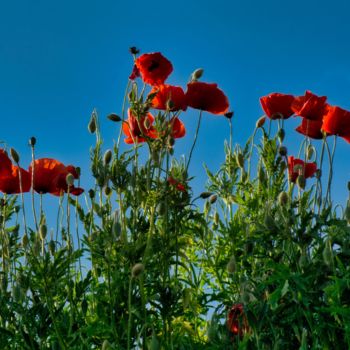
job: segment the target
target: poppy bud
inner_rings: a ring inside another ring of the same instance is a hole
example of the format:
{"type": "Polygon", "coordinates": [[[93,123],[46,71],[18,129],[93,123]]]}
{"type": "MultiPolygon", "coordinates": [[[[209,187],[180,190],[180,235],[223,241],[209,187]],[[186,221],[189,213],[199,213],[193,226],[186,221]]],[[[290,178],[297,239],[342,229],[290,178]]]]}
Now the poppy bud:
{"type": "Polygon", "coordinates": [[[173,147],[169,147],[168,150],[169,154],[172,156],[174,153],[174,148],[173,147]]]}
{"type": "Polygon", "coordinates": [[[134,46],[133,46],[129,48],[129,52],[133,55],[136,55],[141,51],[138,49],[134,46]]]}
{"type": "Polygon", "coordinates": [[[123,119],[117,115],[118,114],[112,113],[108,115],[107,118],[112,121],[115,122],[119,122],[123,119]]]}
{"type": "Polygon", "coordinates": [[[88,125],[88,131],[92,134],[94,134],[96,131],[97,127],[96,123],[95,114],[93,113],[91,117],[90,121],[88,125]]]}
{"type": "Polygon", "coordinates": [[[234,113],[235,112],[230,111],[232,112],[228,112],[223,115],[228,119],[231,119],[233,117],[234,113]]]}
{"type": "Polygon", "coordinates": [[[78,177],[79,178],[81,174],[81,168],[79,167],[75,167],[76,172],[78,177]]]}
{"type": "Polygon", "coordinates": [[[116,220],[114,220],[112,226],[112,233],[115,238],[118,238],[120,236],[121,232],[121,227],[120,223],[116,220]]]}
{"type": "Polygon", "coordinates": [[[112,191],[110,187],[108,186],[107,185],[104,189],[104,192],[106,196],[109,196],[110,195],[112,191]]]}
{"type": "Polygon", "coordinates": [[[109,149],[104,153],[103,162],[105,166],[109,164],[112,158],[112,151],[109,149]]]}
{"type": "Polygon", "coordinates": [[[220,220],[218,212],[217,211],[214,213],[213,220],[215,225],[218,225],[220,220]]]}
{"type": "Polygon", "coordinates": [[[145,269],[145,268],[144,264],[140,263],[137,263],[133,266],[132,271],[132,277],[135,278],[136,278],[142,275],[145,269]]]}
{"type": "Polygon", "coordinates": [[[66,183],[68,186],[72,186],[74,183],[74,176],[70,173],[68,173],[66,177],[66,183]]]}
{"type": "Polygon", "coordinates": [[[173,137],[169,137],[168,140],[168,142],[169,146],[173,147],[175,143],[175,139],[173,137]]]}
{"type": "Polygon", "coordinates": [[[263,116],[259,118],[256,123],[256,128],[260,128],[265,124],[266,118],[267,117],[263,116]]]}
{"type": "Polygon", "coordinates": [[[280,146],[278,151],[279,153],[282,157],[287,155],[287,148],[284,146],[280,146]]]}
{"type": "Polygon", "coordinates": [[[11,147],[10,152],[11,156],[14,162],[18,164],[20,159],[20,158],[16,150],[12,148],[11,147]]]}
{"type": "Polygon", "coordinates": [[[45,240],[45,238],[47,234],[47,228],[46,224],[41,224],[39,228],[39,235],[42,240],[45,240]]]}
{"type": "Polygon", "coordinates": [[[217,195],[214,194],[210,196],[209,200],[210,204],[214,204],[217,200],[217,195]]]}
{"type": "Polygon", "coordinates": [[[200,68],[198,69],[197,69],[192,73],[191,77],[191,81],[196,81],[201,78],[204,72],[204,69],[200,68]]]}
{"type": "Polygon", "coordinates": [[[278,199],[278,201],[281,206],[285,206],[288,202],[288,194],[284,191],[283,191],[279,194],[278,199]]]}
{"type": "Polygon", "coordinates": [[[27,247],[29,243],[29,239],[27,235],[28,234],[24,234],[22,238],[22,247],[25,248],[27,247]]]}
{"type": "Polygon", "coordinates": [[[90,198],[93,199],[95,196],[95,191],[92,189],[91,188],[88,192],[90,198]]]}
{"type": "Polygon", "coordinates": [[[305,176],[301,175],[300,174],[297,178],[297,185],[300,187],[298,188],[305,189],[306,183],[306,181],[305,176]]]}
{"type": "Polygon", "coordinates": [[[104,342],[103,342],[101,350],[107,350],[111,349],[111,346],[108,340],[104,340],[104,342]]]}
{"type": "Polygon", "coordinates": [[[240,152],[236,154],[236,161],[239,167],[242,168],[244,167],[244,158],[242,154],[242,152],[241,154],[240,152]]]}
{"type": "Polygon", "coordinates": [[[314,147],[311,145],[309,145],[307,149],[307,160],[310,160],[314,154],[314,147]]]}
{"type": "Polygon", "coordinates": [[[236,260],[234,255],[232,255],[227,265],[227,272],[231,274],[233,274],[236,270],[236,260]]]}
{"type": "Polygon", "coordinates": [[[282,127],[281,129],[279,129],[278,133],[278,137],[280,141],[280,142],[284,142],[283,141],[285,137],[285,131],[282,127]]]}
{"type": "Polygon", "coordinates": [[[36,138],[35,137],[31,137],[29,140],[29,145],[32,147],[34,147],[36,143],[36,138]]]}
{"type": "Polygon", "coordinates": [[[202,192],[199,197],[203,199],[209,198],[212,194],[211,192],[202,192]]]}
{"type": "Polygon", "coordinates": [[[333,264],[333,253],[331,241],[328,238],[325,242],[325,246],[323,252],[322,251],[323,259],[324,261],[327,266],[332,266],[333,264]]]}
{"type": "Polygon", "coordinates": [[[54,256],[56,247],[55,242],[52,240],[51,239],[48,245],[48,248],[52,256],[54,256]]]}

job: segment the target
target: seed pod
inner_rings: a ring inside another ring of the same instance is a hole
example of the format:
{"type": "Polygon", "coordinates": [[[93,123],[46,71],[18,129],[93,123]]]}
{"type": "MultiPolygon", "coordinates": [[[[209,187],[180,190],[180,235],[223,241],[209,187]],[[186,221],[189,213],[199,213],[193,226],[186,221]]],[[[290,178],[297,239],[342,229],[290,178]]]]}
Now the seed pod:
{"type": "Polygon", "coordinates": [[[105,166],[109,164],[111,162],[112,156],[112,152],[109,148],[104,154],[103,159],[103,163],[105,166]]]}
{"type": "Polygon", "coordinates": [[[204,69],[200,68],[196,69],[192,74],[191,77],[191,81],[196,81],[201,78],[204,72],[204,69]]]}
{"type": "Polygon", "coordinates": [[[236,271],[237,263],[236,265],[236,260],[234,255],[232,255],[228,263],[227,264],[227,272],[231,274],[232,274],[236,271]]]}
{"type": "Polygon", "coordinates": [[[133,266],[132,271],[132,277],[135,278],[136,278],[142,275],[145,269],[145,268],[144,264],[140,263],[137,263],[133,266]]]}
{"type": "Polygon", "coordinates": [[[299,186],[300,189],[305,189],[306,183],[306,181],[305,176],[301,175],[300,174],[297,178],[297,182],[296,180],[298,186],[299,186]]]}
{"type": "Polygon", "coordinates": [[[280,141],[280,142],[284,142],[283,141],[285,137],[285,131],[282,127],[281,129],[279,129],[278,133],[278,137],[280,141]]]}
{"type": "Polygon", "coordinates": [[[279,194],[278,199],[278,201],[281,206],[283,206],[287,205],[289,199],[288,194],[284,191],[283,191],[279,194]]]}
{"type": "Polygon", "coordinates": [[[210,204],[214,204],[217,200],[217,196],[218,195],[214,194],[210,196],[209,201],[210,204]]]}
{"type": "Polygon", "coordinates": [[[118,114],[112,113],[108,115],[107,118],[112,121],[115,122],[119,122],[123,119],[117,115],[118,114]]]}
{"type": "Polygon", "coordinates": [[[68,186],[72,186],[74,183],[74,178],[73,174],[69,173],[68,173],[66,177],[66,183],[68,186]]]}
{"type": "Polygon", "coordinates": [[[287,155],[287,148],[285,146],[281,146],[278,151],[280,155],[281,156],[283,157],[287,155]]]}
{"type": "Polygon", "coordinates": [[[34,147],[36,143],[36,138],[34,137],[30,137],[29,141],[29,145],[32,147],[34,147]]]}
{"type": "Polygon", "coordinates": [[[46,224],[41,224],[39,228],[39,235],[41,239],[42,240],[44,241],[47,234],[47,228],[46,224]]]}
{"type": "Polygon", "coordinates": [[[10,154],[14,162],[18,164],[20,159],[19,155],[15,149],[14,148],[10,148],[10,154]]]}
{"type": "Polygon", "coordinates": [[[267,117],[263,116],[259,118],[256,123],[256,127],[257,129],[260,128],[265,124],[266,118],[267,117]]]}
{"type": "Polygon", "coordinates": [[[88,125],[88,131],[92,134],[94,134],[95,133],[97,128],[95,114],[93,113],[91,117],[90,121],[88,125]]]}

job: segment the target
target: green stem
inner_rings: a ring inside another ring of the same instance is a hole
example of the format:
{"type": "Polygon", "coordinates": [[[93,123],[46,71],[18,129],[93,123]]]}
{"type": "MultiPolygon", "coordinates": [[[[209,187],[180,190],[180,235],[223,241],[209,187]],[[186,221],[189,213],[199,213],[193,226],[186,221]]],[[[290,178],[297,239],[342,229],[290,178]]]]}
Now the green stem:
{"type": "Polygon", "coordinates": [[[200,110],[199,119],[198,117],[198,122],[195,134],[194,141],[191,148],[189,155],[189,158],[186,167],[186,172],[187,174],[188,169],[191,159],[194,148],[195,147],[198,136],[199,131],[202,117],[202,110],[200,110]]]}

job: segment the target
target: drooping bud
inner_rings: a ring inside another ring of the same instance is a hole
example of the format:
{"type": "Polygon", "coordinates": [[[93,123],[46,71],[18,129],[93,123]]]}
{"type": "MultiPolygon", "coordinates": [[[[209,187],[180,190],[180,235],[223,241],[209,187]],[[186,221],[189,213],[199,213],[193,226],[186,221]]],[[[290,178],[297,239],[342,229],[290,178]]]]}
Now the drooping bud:
{"type": "Polygon", "coordinates": [[[34,137],[30,137],[29,141],[29,145],[32,147],[34,147],[36,143],[36,138],[34,137]]]}
{"type": "Polygon", "coordinates": [[[306,184],[306,180],[304,175],[299,175],[297,178],[296,182],[300,189],[305,189],[306,184]]]}
{"type": "Polygon", "coordinates": [[[14,162],[18,164],[20,159],[19,155],[15,149],[13,148],[10,149],[10,154],[14,162]]]}
{"type": "Polygon", "coordinates": [[[260,128],[265,124],[266,118],[267,117],[263,116],[259,118],[256,123],[256,127],[257,129],[260,128]]]}
{"type": "Polygon", "coordinates": [[[220,221],[220,219],[219,215],[217,211],[216,210],[213,217],[213,221],[215,225],[218,225],[220,221]]]}
{"type": "Polygon", "coordinates": [[[244,158],[242,153],[238,152],[236,155],[236,161],[238,165],[240,168],[244,168],[244,158]]]}
{"type": "Polygon", "coordinates": [[[212,194],[211,192],[202,192],[199,197],[203,199],[209,198],[212,194]]]}
{"type": "Polygon", "coordinates": [[[287,193],[284,191],[283,191],[279,194],[278,199],[278,201],[281,206],[285,206],[288,202],[289,198],[287,193]]]}
{"type": "Polygon", "coordinates": [[[174,154],[174,148],[172,147],[168,147],[168,151],[171,156],[175,155],[174,154]]]}
{"type": "Polygon", "coordinates": [[[227,264],[227,272],[231,274],[233,274],[236,270],[236,260],[234,255],[232,255],[228,263],[227,264]]]}
{"type": "Polygon", "coordinates": [[[200,68],[198,69],[197,69],[192,73],[191,77],[191,81],[196,81],[201,78],[204,72],[204,69],[200,68]]]}
{"type": "Polygon", "coordinates": [[[74,183],[74,178],[73,174],[69,173],[68,173],[66,177],[66,183],[68,186],[72,186],[74,183]]]}
{"type": "Polygon", "coordinates": [[[132,271],[132,277],[135,278],[136,278],[142,275],[145,269],[145,268],[144,264],[140,263],[137,263],[133,266],[132,271]]]}
{"type": "Polygon", "coordinates": [[[214,204],[217,200],[217,196],[218,195],[214,194],[210,196],[209,200],[210,204],[214,204]]]}
{"type": "Polygon", "coordinates": [[[112,156],[112,152],[109,148],[104,154],[103,158],[103,162],[105,166],[109,164],[111,162],[112,156]]]}
{"type": "Polygon", "coordinates": [[[115,122],[119,122],[123,119],[117,115],[118,114],[112,113],[108,115],[107,118],[112,121],[115,122]]]}
{"type": "Polygon", "coordinates": [[[281,156],[283,157],[287,155],[287,148],[285,146],[281,146],[278,151],[280,155],[281,156]]]}
{"type": "Polygon", "coordinates": [[[79,167],[75,167],[75,168],[78,178],[80,178],[81,172],[81,168],[79,167]]]}

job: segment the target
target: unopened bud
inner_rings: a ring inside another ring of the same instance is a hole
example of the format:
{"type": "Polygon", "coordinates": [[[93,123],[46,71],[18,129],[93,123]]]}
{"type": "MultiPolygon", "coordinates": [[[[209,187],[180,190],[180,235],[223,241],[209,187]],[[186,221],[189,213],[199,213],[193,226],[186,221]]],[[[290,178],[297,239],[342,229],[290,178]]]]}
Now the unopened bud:
{"type": "Polygon", "coordinates": [[[79,167],[75,167],[75,168],[78,178],[80,178],[81,172],[81,168],[79,167]]]}
{"type": "Polygon", "coordinates": [[[267,117],[263,116],[259,118],[256,123],[256,128],[260,128],[265,124],[266,118],[267,117]]]}
{"type": "Polygon", "coordinates": [[[240,152],[236,154],[236,161],[239,167],[242,168],[244,167],[244,158],[242,154],[242,152],[241,154],[240,152]]]}
{"type": "Polygon", "coordinates": [[[90,198],[93,199],[95,196],[95,191],[92,189],[91,188],[88,192],[90,198]]]}
{"type": "Polygon", "coordinates": [[[134,46],[133,46],[129,48],[129,52],[133,55],[136,55],[141,51],[138,49],[134,46]]]}
{"type": "Polygon", "coordinates": [[[287,148],[285,146],[281,146],[278,151],[281,156],[283,157],[287,155],[287,148]]]}
{"type": "Polygon", "coordinates": [[[322,253],[323,259],[326,265],[328,266],[332,266],[333,264],[333,252],[331,242],[328,238],[325,243],[325,246],[322,253]]]}
{"type": "Polygon", "coordinates": [[[212,194],[211,192],[202,192],[199,197],[203,199],[205,199],[209,198],[212,194]]]}
{"type": "Polygon", "coordinates": [[[142,275],[145,269],[145,268],[144,264],[140,263],[137,263],[133,266],[132,271],[132,277],[135,278],[136,278],[142,275]]]}
{"type": "Polygon", "coordinates": [[[288,194],[284,191],[283,191],[279,194],[278,199],[278,201],[281,206],[285,206],[288,202],[289,198],[288,199],[288,194]]]}
{"type": "Polygon", "coordinates": [[[69,173],[68,173],[66,177],[66,183],[68,186],[72,186],[74,183],[74,178],[73,174],[69,173]]]}
{"type": "Polygon", "coordinates": [[[217,195],[214,194],[210,196],[209,200],[210,204],[214,204],[217,200],[217,195]]]}
{"type": "Polygon", "coordinates": [[[22,238],[22,247],[25,248],[27,247],[29,243],[29,239],[27,235],[28,234],[24,234],[22,238]]]}
{"type": "Polygon", "coordinates": [[[201,78],[204,72],[204,69],[200,68],[198,69],[196,69],[192,74],[191,80],[194,81],[196,81],[201,78]]]}
{"type": "Polygon", "coordinates": [[[15,149],[11,148],[10,150],[10,154],[14,162],[18,164],[20,159],[19,155],[15,149]]]}
{"type": "Polygon", "coordinates": [[[307,160],[309,160],[313,157],[314,153],[314,147],[311,145],[309,145],[307,149],[307,160]]]}
{"type": "Polygon", "coordinates": [[[175,143],[175,139],[173,137],[169,137],[168,140],[168,142],[169,146],[173,147],[175,143]]]}
{"type": "Polygon", "coordinates": [[[108,196],[110,195],[112,191],[110,187],[108,186],[107,185],[104,189],[104,193],[107,197],[108,196]]]}
{"type": "Polygon", "coordinates": [[[90,121],[88,125],[88,131],[92,134],[94,134],[95,133],[97,128],[95,114],[92,114],[90,121]]]}
{"type": "Polygon", "coordinates": [[[227,272],[231,274],[233,274],[236,270],[236,260],[234,255],[232,255],[228,263],[227,264],[227,272]]]}
{"type": "Polygon", "coordinates": [[[107,118],[112,121],[115,122],[119,122],[123,119],[117,115],[118,114],[112,113],[108,115],[107,118]]]}
{"type": "Polygon", "coordinates": [[[297,182],[296,180],[298,186],[300,187],[298,188],[305,189],[306,183],[306,181],[305,176],[301,175],[300,174],[297,178],[297,182]]]}
{"type": "Polygon", "coordinates": [[[110,162],[112,158],[112,152],[109,148],[104,154],[103,161],[104,165],[108,165],[110,162]]]}
{"type": "Polygon", "coordinates": [[[229,112],[228,112],[223,115],[228,119],[231,119],[233,117],[234,113],[233,111],[229,112]]]}
{"type": "Polygon", "coordinates": [[[284,142],[283,141],[285,137],[285,131],[282,127],[281,129],[279,129],[278,133],[278,137],[280,141],[280,142],[284,142]]]}
{"type": "Polygon", "coordinates": [[[217,225],[219,224],[220,220],[220,218],[218,213],[217,210],[214,214],[213,219],[214,224],[217,225]]]}
{"type": "Polygon", "coordinates": [[[47,228],[46,224],[41,224],[39,228],[39,235],[42,240],[45,240],[45,238],[47,234],[47,228]]]}
{"type": "Polygon", "coordinates": [[[36,138],[34,137],[30,137],[29,141],[29,145],[32,147],[34,147],[36,143],[36,138]]]}

